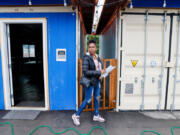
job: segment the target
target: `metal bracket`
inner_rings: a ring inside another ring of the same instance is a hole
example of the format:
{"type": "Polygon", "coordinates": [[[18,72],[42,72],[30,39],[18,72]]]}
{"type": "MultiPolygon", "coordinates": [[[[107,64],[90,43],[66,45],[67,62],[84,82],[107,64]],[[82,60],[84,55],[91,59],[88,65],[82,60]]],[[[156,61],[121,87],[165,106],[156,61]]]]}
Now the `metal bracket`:
{"type": "Polygon", "coordinates": [[[138,78],[136,76],[134,81],[135,81],[136,84],[138,82],[138,78]]]}
{"type": "Polygon", "coordinates": [[[142,110],[143,112],[144,108],[144,104],[143,104],[141,105],[140,106],[140,110],[142,110]]]}
{"type": "Polygon", "coordinates": [[[152,83],[155,83],[155,79],[156,78],[152,77],[152,83]]]}
{"type": "Polygon", "coordinates": [[[124,51],[125,50],[124,47],[120,47],[119,49],[120,51],[124,51]]]}
{"type": "Polygon", "coordinates": [[[163,22],[166,22],[167,20],[167,11],[165,11],[164,14],[163,22]]]}
{"type": "Polygon", "coordinates": [[[123,81],[123,79],[121,78],[117,79],[120,81],[123,81]]]}
{"type": "Polygon", "coordinates": [[[163,78],[163,75],[161,74],[160,73],[159,78],[163,78]]]}
{"type": "Polygon", "coordinates": [[[162,109],[161,108],[161,104],[158,104],[157,107],[158,110],[162,109]]]}
{"type": "Polygon", "coordinates": [[[170,108],[172,112],[175,108],[174,104],[171,104],[170,107],[170,108]]]}
{"type": "Polygon", "coordinates": [[[159,80],[158,83],[158,88],[160,89],[162,87],[161,82],[161,80],[159,80]]]}
{"type": "Polygon", "coordinates": [[[148,15],[149,15],[148,11],[146,11],[145,21],[148,21],[148,15]]]}
{"type": "Polygon", "coordinates": [[[141,80],[141,88],[144,88],[144,80],[141,80]]]}
{"type": "Polygon", "coordinates": [[[164,14],[163,23],[164,21],[165,27],[164,25],[166,31],[167,29],[167,22],[166,24],[167,20],[167,11],[165,11],[164,14]]]}
{"type": "Polygon", "coordinates": [[[165,68],[173,68],[175,65],[175,63],[173,62],[166,62],[165,64],[165,68]]]}

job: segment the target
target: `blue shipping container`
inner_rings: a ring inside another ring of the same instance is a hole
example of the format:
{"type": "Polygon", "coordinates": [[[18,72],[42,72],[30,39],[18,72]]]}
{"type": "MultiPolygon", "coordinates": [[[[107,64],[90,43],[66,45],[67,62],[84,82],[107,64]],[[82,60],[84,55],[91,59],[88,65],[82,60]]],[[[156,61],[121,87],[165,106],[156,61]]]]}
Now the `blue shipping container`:
{"type": "MultiPolygon", "coordinates": [[[[68,13],[0,13],[0,18],[47,18],[47,37],[48,59],[48,70],[49,90],[49,98],[50,110],[75,110],[76,108],[76,14],[72,12],[68,13]],[[58,48],[65,48],[67,51],[67,61],[63,62],[60,62],[56,61],[56,49],[58,48]]],[[[0,109],[4,109],[3,83],[2,76],[2,69],[1,56],[0,59],[0,109]]]]}

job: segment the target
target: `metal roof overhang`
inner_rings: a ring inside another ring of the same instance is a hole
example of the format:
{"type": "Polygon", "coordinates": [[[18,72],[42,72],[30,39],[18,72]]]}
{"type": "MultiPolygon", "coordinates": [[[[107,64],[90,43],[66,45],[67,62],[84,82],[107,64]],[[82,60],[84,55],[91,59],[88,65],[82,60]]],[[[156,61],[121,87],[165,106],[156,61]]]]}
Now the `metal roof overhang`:
{"type": "Polygon", "coordinates": [[[113,22],[117,16],[117,14],[120,8],[123,9],[125,9],[130,2],[130,0],[106,0],[101,16],[98,26],[96,33],[97,34],[101,34],[108,29],[113,22]]]}
{"type": "MultiPolygon", "coordinates": [[[[129,8],[131,1],[134,8],[180,8],[180,0],[106,0],[105,3],[100,19],[97,29],[96,33],[94,34],[102,34],[108,29],[115,19],[117,15],[117,12],[119,8],[124,9],[128,6],[129,8]],[[163,7],[164,3],[165,1],[166,3],[166,7],[163,7]]],[[[92,27],[94,11],[94,7],[98,0],[76,0],[80,8],[80,12],[82,13],[82,16],[84,24],[87,34],[92,34],[92,27]]],[[[74,0],[70,0],[72,1],[74,0]]]]}
{"type": "MultiPolygon", "coordinates": [[[[87,34],[92,34],[93,19],[94,15],[95,5],[97,4],[98,0],[71,0],[71,2],[74,6],[74,8],[76,4],[77,5],[79,6],[79,10],[80,14],[81,14],[85,29],[87,34]]],[[[125,8],[128,4],[131,1],[129,0],[105,0],[105,4],[103,10],[102,15],[101,15],[96,34],[100,34],[100,33],[106,26],[111,19],[112,17],[119,8],[125,8]]]]}

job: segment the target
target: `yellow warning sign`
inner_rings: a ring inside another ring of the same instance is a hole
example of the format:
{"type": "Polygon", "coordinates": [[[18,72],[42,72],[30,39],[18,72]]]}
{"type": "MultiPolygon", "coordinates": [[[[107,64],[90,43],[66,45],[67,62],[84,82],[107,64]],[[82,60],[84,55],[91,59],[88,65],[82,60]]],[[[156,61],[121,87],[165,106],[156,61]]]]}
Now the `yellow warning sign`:
{"type": "Polygon", "coordinates": [[[131,60],[132,66],[135,67],[136,67],[136,66],[138,62],[138,60],[131,60]]]}

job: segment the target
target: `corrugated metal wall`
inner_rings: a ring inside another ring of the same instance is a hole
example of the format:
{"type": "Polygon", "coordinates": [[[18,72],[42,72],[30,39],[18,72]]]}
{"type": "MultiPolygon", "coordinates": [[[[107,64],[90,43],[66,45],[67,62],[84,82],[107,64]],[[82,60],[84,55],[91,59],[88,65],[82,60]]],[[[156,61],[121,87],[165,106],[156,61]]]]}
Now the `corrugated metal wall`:
{"type": "Polygon", "coordinates": [[[117,55],[116,51],[117,43],[117,39],[116,34],[117,36],[116,32],[117,34],[116,23],[117,25],[116,21],[118,20],[115,20],[110,27],[104,34],[100,36],[100,56],[106,59],[117,58],[116,53],[117,55]]]}
{"type": "MultiPolygon", "coordinates": [[[[76,14],[74,13],[2,13],[1,15],[0,13],[0,18],[36,18],[43,17],[47,18],[47,34],[48,54],[48,61],[49,89],[50,110],[75,110],[76,108],[76,14]],[[67,50],[67,61],[65,62],[57,62],[56,59],[56,49],[58,48],[66,48],[67,50]]],[[[2,87],[2,79],[0,79],[0,104],[1,109],[3,108],[2,104],[4,104],[2,98],[3,100],[2,87]]],[[[2,70],[0,65],[0,77],[2,76],[1,74],[2,70]]]]}

